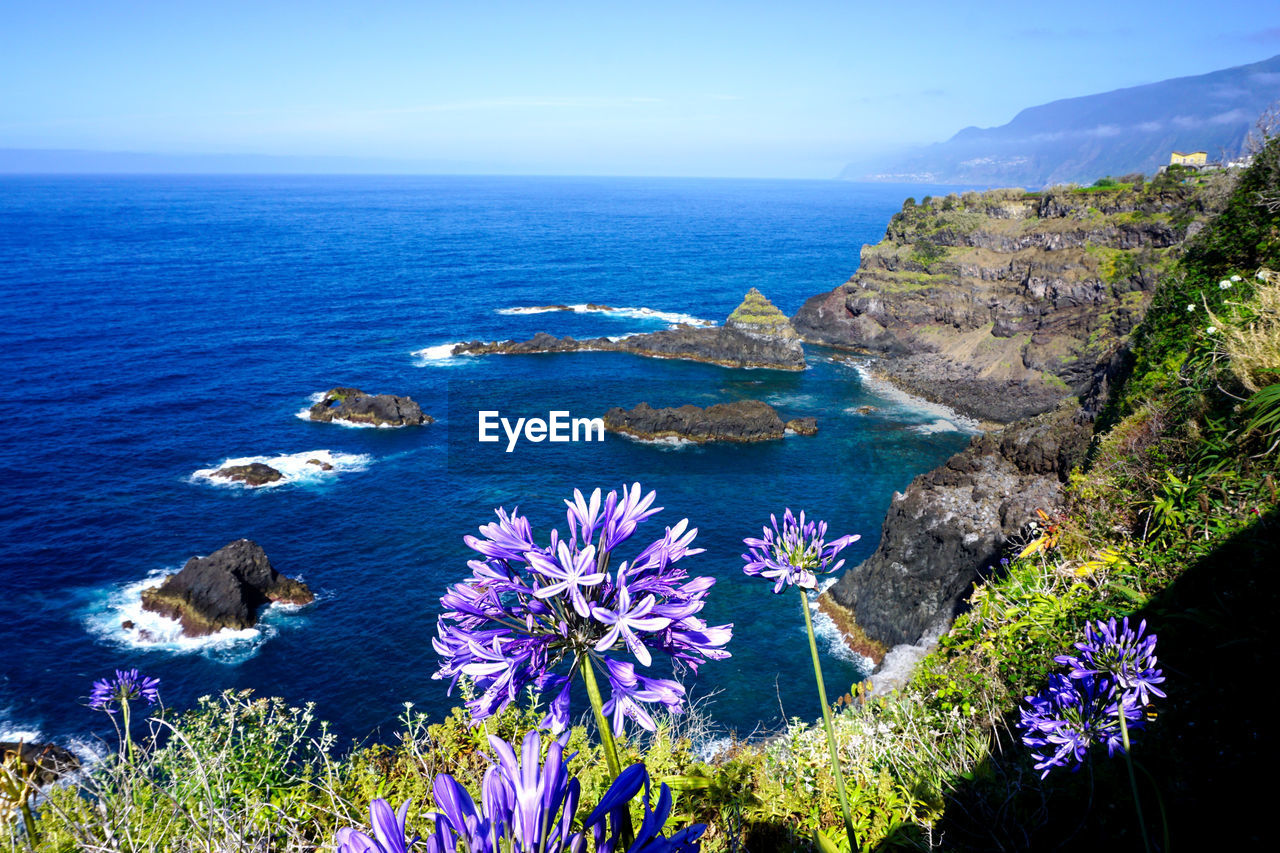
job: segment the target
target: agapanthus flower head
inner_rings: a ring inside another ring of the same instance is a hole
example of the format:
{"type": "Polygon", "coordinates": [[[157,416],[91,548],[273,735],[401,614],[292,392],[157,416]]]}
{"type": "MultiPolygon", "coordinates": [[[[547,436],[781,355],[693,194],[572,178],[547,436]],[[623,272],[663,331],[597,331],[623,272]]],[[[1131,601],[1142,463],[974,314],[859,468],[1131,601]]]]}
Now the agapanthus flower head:
{"type": "Polygon", "coordinates": [[[1142,709],[1133,698],[1117,689],[1114,679],[1092,675],[1076,678],[1055,674],[1050,676],[1047,688],[1036,696],[1026,697],[1027,706],[1020,709],[1019,727],[1024,730],[1023,743],[1034,750],[1035,766],[1045,778],[1055,767],[1071,767],[1076,771],[1083,762],[1090,747],[1098,743],[1106,744],[1109,756],[1124,750],[1119,716],[1123,711],[1129,730],[1141,728],[1144,723],[1142,709]]]}
{"type": "Polygon", "coordinates": [[[705,824],[694,824],[667,837],[661,834],[672,808],[673,798],[670,789],[664,782],[661,786],[657,804],[651,807],[649,774],[643,764],[634,764],[621,772],[594,810],[588,816],[583,825],[592,830],[597,853],[612,853],[616,850],[624,821],[628,815],[630,802],[643,787],[643,819],[625,853],[699,853],[700,839],[706,828],[705,824]]]}
{"type": "Polygon", "coordinates": [[[1074,644],[1079,654],[1059,656],[1054,660],[1071,668],[1069,677],[1109,676],[1122,691],[1133,698],[1140,707],[1148,704],[1153,696],[1164,698],[1166,694],[1157,685],[1165,681],[1162,671],[1156,667],[1157,659],[1155,654],[1156,634],[1145,635],[1147,625],[1144,619],[1135,629],[1130,628],[1128,616],[1118,625],[1114,617],[1109,620],[1100,620],[1085,627],[1085,641],[1074,644]]]}
{"type": "Polygon", "coordinates": [[[372,835],[350,828],[339,829],[336,835],[336,853],[407,853],[418,840],[416,836],[412,839],[407,838],[406,821],[410,801],[406,800],[398,810],[393,810],[385,799],[373,799],[370,805],[372,835]]]}
{"type": "MultiPolygon", "coordinates": [[[[543,740],[537,731],[530,731],[518,745],[489,736],[496,760],[485,775],[478,806],[464,787],[450,774],[440,774],[434,779],[432,795],[438,811],[429,815],[434,827],[424,840],[428,853],[586,853],[586,831],[595,835],[598,853],[615,851],[622,815],[642,786],[645,791],[645,819],[626,853],[697,853],[704,825],[693,825],[667,838],[662,833],[671,810],[671,793],[664,784],[656,808],[649,809],[649,774],[642,763],[623,770],[578,832],[572,829],[580,798],[580,781],[569,776],[563,742],[555,739],[546,744],[546,759],[542,760],[543,740]]],[[[406,840],[405,818],[408,802],[395,814],[384,800],[374,800],[371,806],[373,836],[351,829],[338,830],[337,853],[406,853],[418,839],[406,840]]]]}
{"type": "Polygon", "coordinates": [[[98,710],[103,710],[113,715],[122,704],[136,700],[144,700],[149,706],[159,701],[158,685],[160,679],[141,676],[136,668],[128,670],[116,670],[114,678],[104,678],[94,682],[89,699],[89,707],[98,710]]]}
{"type": "Polygon", "coordinates": [[[762,537],[743,539],[749,553],[741,555],[745,562],[744,571],[748,575],[764,577],[774,581],[774,592],[779,593],[787,586],[795,585],[807,589],[816,588],[816,575],[832,573],[844,565],[844,560],[833,561],[837,554],[850,544],[860,539],[859,535],[846,535],[829,543],[825,541],[827,526],[825,521],[807,521],[804,511],[796,518],[788,507],[785,511],[781,528],[775,515],[770,515],[771,527],[764,527],[762,537]]]}
{"type": "Polygon", "coordinates": [[[551,698],[545,725],[558,733],[569,723],[570,687],[579,666],[590,666],[606,680],[610,694],[606,708],[619,735],[627,717],[652,730],[656,725],[642,705],[657,702],[676,713],[684,708],[685,690],[677,681],[640,675],[622,655],[629,654],[644,668],[653,664],[653,651],[667,654],[677,666],[695,671],[705,661],[726,658],[733,625],[710,626],[699,617],[714,579],[688,576],[679,561],[703,551],[691,546],[698,532],[684,519],[622,561],[618,554],[643,523],[662,510],[653,506],[656,495],[637,484],[603,495],[598,488],[588,497],[578,490],[565,502],[568,536],[553,529],[545,545],[535,542],[529,521],[515,511],[496,510],[498,521],[480,527],[480,537],[464,537],[466,544],[484,558],[469,561],[472,576],[445,591],[434,646],[442,661],[433,677],[454,682],[465,676],[474,682],[480,693],[467,704],[474,722],[484,720],[514,700],[529,685],[551,698]]]}

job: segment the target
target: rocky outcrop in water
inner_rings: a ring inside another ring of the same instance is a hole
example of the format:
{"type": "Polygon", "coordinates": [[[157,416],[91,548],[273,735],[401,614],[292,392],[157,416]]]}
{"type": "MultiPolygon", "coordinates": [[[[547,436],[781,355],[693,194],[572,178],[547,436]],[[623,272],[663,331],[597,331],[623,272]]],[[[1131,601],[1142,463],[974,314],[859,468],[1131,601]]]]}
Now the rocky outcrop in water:
{"type": "Polygon", "coordinates": [[[813,417],[802,417],[788,420],[785,425],[786,430],[802,436],[812,436],[818,433],[817,419],[813,417]]]}
{"type": "MultiPolygon", "coordinates": [[[[644,440],[656,440],[674,438],[701,443],[718,441],[739,442],[765,441],[782,438],[788,426],[772,406],[756,399],[712,405],[704,409],[693,405],[656,409],[643,402],[629,411],[617,406],[604,413],[603,421],[607,430],[644,440]]],[[[812,434],[816,433],[816,420],[812,418],[799,419],[812,424],[812,434]]]]}
{"type": "Polygon", "coordinates": [[[278,470],[264,463],[255,462],[249,464],[224,467],[214,472],[211,476],[222,478],[237,482],[241,482],[250,487],[258,487],[282,480],[284,475],[278,470]]]}
{"type": "Polygon", "coordinates": [[[454,346],[452,355],[463,355],[560,353],[586,351],[623,352],[642,356],[700,361],[730,367],[768,368],[783,370],[804,370],[804,348],[790,321],[757,290],[753,288],[722,327],[704,328],[681,324],[671,329],[614,339],[604,337],[581,339],[539,333],[529,340],[492,342],[473,341],[454,346]]]}
{"type": "Polygon", "coordinates": [[[371,395],[355,388],[337,387],[325,392],[324,397],[309,409],[309,418],[314,421],[326,422],[341,421],[356,424],[366,424],[378,426],[405,426],[427,424],[434,422],[433,418],[423,413],[419,405],[409,397],[385,394],[371,395]]]}
{"type": "Polygon", "coordinates": [[[262,548],[250,540],[240,538],[206,557],[192,557],[179,572],[167,578],[160,586],[142,591],[142,604],[145,609],[179,621],[185,634],[192,637],[205,636],[226,628],[241,630],[256,624],[260,608],[268,603],[309,604],[315,597],[305,584],[281,575],[274,569],[262,548]]]}
{"type": "Polygon", "coordinates": [[[1196,188],[1156,182],[1111,189],[1054,188],[1037,194],[1007,189],[906,202],[893,218],[881,243],[863,248],[858,272],[846,284],[808,299],[792,321],[806,341],[850,348],[883,356],[875,368],[904,389],[979,419],[1006,423],[1053,409],[1059,401],[1085,393],[1143,316],[1159,273],[1181,242],[1216,203],[1196,188]]]}
{"type": "Polygon", "coordinates": [[[865,562],[847,570],[828,591],[831,600],[852,612],[858,626],[869,638],[889,646],[915,642],[930,628],[953,617],[977,580],[997,566],[1011,539],[1026,531],[1040,509],[1052,513],[1061,505],[1061,485],[1074,464],[1083,458],[1091,433],[1091,418],[1072,400],[1047,413],[974,438],[969,447],[938,468],[916,478],[904,492],[896,494],[883,525],[879,547],[865,562]]]}
{"type": "Polygon", "coordinates": [[[80,765],[75,755],[65,748],[50,744],[9,742],[0,741],[0,759],[4,759],[12,755],[17,755],[25,770],[32,770],[32,779],[38,784],[46,784],[65,774],[78,770],[80,765]]]}

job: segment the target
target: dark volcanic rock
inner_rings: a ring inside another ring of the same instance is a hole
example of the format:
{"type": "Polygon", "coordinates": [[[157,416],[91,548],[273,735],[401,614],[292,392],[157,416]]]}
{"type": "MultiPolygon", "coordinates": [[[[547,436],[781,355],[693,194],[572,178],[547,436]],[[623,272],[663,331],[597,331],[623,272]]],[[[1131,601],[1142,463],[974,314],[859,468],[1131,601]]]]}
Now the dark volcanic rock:
{"type": "Polygon", "coordinates": [[[785,428],[782,419],[770,405],[755,399],[715,405],[703,409],[693,405],[656,409],[643,402],[629,411],[616,406],[606,412],[603,419],[607,430],[643,439],[680,438],[700,443],[715,441],[750,442],[783,438],[785,428]]]}
{"type": "Polygon", "coordinates": [[[817,419],[813,417],[802,417],[787,421],[785,425],[785,429],[803,436],[812,436],[818,433],[817,419]]]}
{"type": "Polygon", "coordinates": [[[371,395],[355,388],[339,387],[328,390],[322,399],[310,408],[309,418],[314,421],[331,422],[336,420],[353,423],[392,426],[407,426],[433,423],[434,419],[423,413],[419,405],[409,397],[385,394],[371,395]]]}
{"type": "Polygon", "coordinates": [[[206,636],[224,628],[245,629],[255,625],[260,607],[270,602],[306,604],[314,600],[314,596],[305,584],[281,575],[272,567],[263,549],[251,540],[241,539],[227,545],[207,557],[192,557],[181,571],[169,577],[158,587],[142,591],[143,608],[178,620],[187,636],[206,636]]]}
{"type": "Polygon", "coordinates": [[[215,471],[212,476],[220,477],[244,483],[249,486],[256,487],[279,481],[284,476],[280,471],[264,463],[256,462],[245,465],[229,466],[215,471]]]}
{"type": "Polygon", "coordinates": [[[682,324],[670,329],[613,340],[606,337],[579,339],[567,336],[561,338],[542,332],[525,341],[473,342],[460,344],[451,351],[455,355],[563,353],[582,351],[624,352],[642,356],[699,361],[734,367],[768,368],[784,370],[803,370],[805,365],[803,345],[787,318],[753,288],[722,327],[710,328],[694,327],[682,324]]]}
{"type": "Polygon", "coordinates": [[[45,784],[64,774],[76,771],[80,766],[77,758],[68,750],[51,744],[6,742],[0,741],[0,760],[12,755],[18,755],[20,760],[26,768],[34,768],[33,778],[39,784],[45,784]]]}
{"type": "Polygon", "coordinates": [[[915,642],[931,627],[954,616],[976,581],[997,565],[1010,538],[1025,530],[1040,509],[1051,513],[1061,504],[1061,482],[1085,453],[1091,431],[1088,419],[1074,402],[1061,404],[1055,411],[973,439],[969,447],[938,468],[916,478],[903,493],[896,494],[882,529],[880,546],[865,562],[845,572],[829,592],[835,602],[851,610],[859,627],[874,640],[889,646],[915,642]]]}

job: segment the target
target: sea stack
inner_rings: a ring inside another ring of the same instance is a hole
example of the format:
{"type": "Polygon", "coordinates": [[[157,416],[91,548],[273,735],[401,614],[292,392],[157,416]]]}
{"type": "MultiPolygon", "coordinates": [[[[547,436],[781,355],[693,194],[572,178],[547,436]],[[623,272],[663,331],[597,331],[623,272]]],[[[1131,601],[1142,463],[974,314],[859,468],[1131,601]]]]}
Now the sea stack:
{"type": "Polygon", "coordinates": [[[185,634],[192,637],[205,636],[226,628],[240,631],[256,624],[260,608],[268,603],[309,604],[315,597],[305,584],[279,574],[272,566],[263,549],[251,540],[239,539],[205,557],[192,557],[179,572],[167,578],[160,586],[142,591],[142,608],[179,621],[185,634]]]}
{"type": "Polygon", "coordinates": [[[325,392],[322,398],[309,409],[309,417],[311,421],[328,422],[340,421],[353,424],[396,427],[429,424],[435,422],[432,417],[423,413],[419,405],[409,397],[386,394],[371,395],[353,387],[335,387],[325,392]]]}

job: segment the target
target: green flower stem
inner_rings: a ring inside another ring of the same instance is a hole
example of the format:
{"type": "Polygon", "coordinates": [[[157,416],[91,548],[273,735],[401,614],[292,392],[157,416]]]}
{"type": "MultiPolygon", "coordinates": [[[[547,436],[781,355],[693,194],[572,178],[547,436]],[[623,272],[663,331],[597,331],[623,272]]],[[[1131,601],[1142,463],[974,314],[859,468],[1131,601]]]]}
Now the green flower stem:
{"type": "Polygon", "coordinates": [[[612,779],[616,779],[621,772],[620,761],[618,756],[616,743],[609,725],[603,713],[603,703],[596,680],[593,667],[590,660],[582,660],[580,666],[583,678],[594,715],[604,751],[606,763],[612,779]]]}
{"type": "Polygon", "coordinates": [[[1119,706],[1119,718],[1124,750],[1124,754],[1133,793],[1135,808],[1144,844],[1144,848],[1148,853],[1152,850],[1146,827],[1139,796],[1137,781],[1130,749],[1130,741],[1122,699],[1119,706]]]}
{"type": "Polygon", "coordinates": [[[845,789],[843,770],[839,758],[830,709],[826,695],[813,626],[808,597],[804,588],[797,587],[800,594],[818,691],[823,713],[824,725],[832,764],[832,768],[851,851],[858,849],[854,834],[854,829],[845,789]]]}
{"type": "Polygon", "coordinates": [[[26,797],[24,796],[20,808],[31,848],[34,850],[36,845],[39,841],[39,837],[36,827],[36,821],[35,816],[26,797]]]}
{"type": "MultiPolygon", "coordinates": [[[[604,715],[602,698],[596,680],[593,666],[590,659],[580,659],[579,663],[600,736],[608,769],[612,780],[616,780],[621,771],[617,747],[610,725],[604,715]]],[[[629,811],[624,811],[620,835],[620,849],[626,849],[635,840],[629,811]]]]}
{"type": "Polygon", "coordinates": [[[123,731],[125,754],[126,760],[131,761],[133,757],[133,746],[131,738],[130,723],[130,704],[128,698],[123,698],[120,703],[123,721],[123,731]]]}

